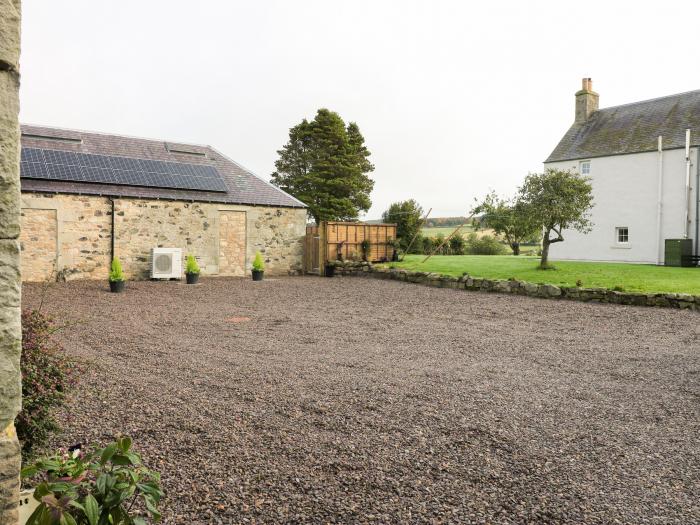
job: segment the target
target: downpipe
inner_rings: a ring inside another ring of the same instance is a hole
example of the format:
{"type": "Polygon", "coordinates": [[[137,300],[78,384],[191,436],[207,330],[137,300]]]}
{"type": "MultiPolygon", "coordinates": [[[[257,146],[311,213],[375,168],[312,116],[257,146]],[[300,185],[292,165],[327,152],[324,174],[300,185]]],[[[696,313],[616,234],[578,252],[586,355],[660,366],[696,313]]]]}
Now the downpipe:
{"type": "Polygon", "coordinates": [[[663,259],[661,251],[662,249],[662,211],[663,189],[663,136],[658,136],[658,179],[657,202],[657,265],[661,265],[663,259]]]}

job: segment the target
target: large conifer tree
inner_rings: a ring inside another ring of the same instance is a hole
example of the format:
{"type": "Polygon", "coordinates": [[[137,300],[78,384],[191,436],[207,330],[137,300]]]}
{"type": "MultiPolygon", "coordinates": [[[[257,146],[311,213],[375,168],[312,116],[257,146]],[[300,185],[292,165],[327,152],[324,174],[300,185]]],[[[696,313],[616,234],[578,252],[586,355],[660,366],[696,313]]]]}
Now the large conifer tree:
{"type": "Polygon", "coordinates": [[[371,205],[370,194],[374,184],[367,174],[375,169],[368,158],[370,154],[364,143],[364,139],[357,124],[351,122],[347,126],[337,113],[321,108],[312,122],[305,120],[290,129],[289,141],[278,152],[279,158],[275,164],[276,170],[272,175],[271,182],[309,206],[309,212],[316,222],[327,220],[355,220],[361,211],[367,211],[371,205]]]}

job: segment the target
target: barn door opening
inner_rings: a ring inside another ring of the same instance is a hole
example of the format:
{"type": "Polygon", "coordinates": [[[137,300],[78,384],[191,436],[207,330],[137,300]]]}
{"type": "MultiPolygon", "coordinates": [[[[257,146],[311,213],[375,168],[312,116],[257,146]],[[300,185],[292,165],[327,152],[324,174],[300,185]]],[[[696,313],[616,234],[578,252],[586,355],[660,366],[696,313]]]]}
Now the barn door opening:
{"type": "Polygon", "coordinates": [[[20,244],[22,253],[21,260],[22,281],[44,281],[56,278],[58,253],[57,246],[57,211],[53,209],[42,209],[22,208],[21,213],[21,225],[20,244]]]}
{"type": "Polygon", "coordinates": [[[231,276],[245,276],[246,248],[246,212],[223,210],[219,212],[219,274],[231,276]]]}

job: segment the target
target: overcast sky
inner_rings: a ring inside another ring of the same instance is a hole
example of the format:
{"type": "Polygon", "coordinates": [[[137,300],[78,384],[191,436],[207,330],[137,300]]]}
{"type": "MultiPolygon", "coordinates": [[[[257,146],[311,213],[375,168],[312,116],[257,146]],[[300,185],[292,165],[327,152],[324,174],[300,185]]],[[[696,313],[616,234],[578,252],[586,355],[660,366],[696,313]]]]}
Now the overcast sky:
{"type": "Polygon", "coordinates": [[[390,202],[414,197],[435,216],[464,214],[476,198],[491,189],[511,194],[527,172],[541,170],[543,161],[574,119],[574,94],[584,76],[591,76],[602,107],[621,104],[700,88],[700,69],[696,55],[700,2],[546,1],[481,2],[451,1],[328,1],[24,0],[21,106],[21,122],[209,144],[268,180],[280,147],[287,141],[288,129],[323,106],[360,125],[375,164],[373,206],[366,218],[377,218],[390,202]]]}

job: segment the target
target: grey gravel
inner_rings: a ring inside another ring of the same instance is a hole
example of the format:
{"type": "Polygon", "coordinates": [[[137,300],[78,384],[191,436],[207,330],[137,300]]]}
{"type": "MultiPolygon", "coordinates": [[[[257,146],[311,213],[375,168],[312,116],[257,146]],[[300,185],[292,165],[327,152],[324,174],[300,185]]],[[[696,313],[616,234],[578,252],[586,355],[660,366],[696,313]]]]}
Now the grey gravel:
{"type": "MultiPolygon", "coordinates": [[[[204,279],[193,287],[176,282],[128,282],[125,294],[109,294],[105,283],[84,281],[56,284],[48,292],[43,309],[77,323],[58,334],[70,353],[93,362],[63,418],[66,430],[54,443],[104,442],[121,433],[130,434],[150,467],[161,471],[167,495],[164,523],[700,523],[700,315],[689,311],[586,304],[423,287],[405,283],[354,278],[295,277],[253,282],[247,279],[204,279]]],[[[39,286],[24,285],[25,307],[39,303],[39,286]]]]}

